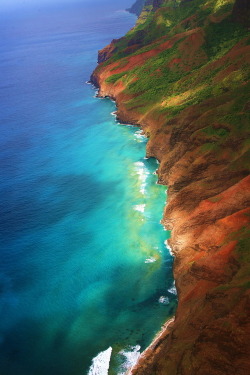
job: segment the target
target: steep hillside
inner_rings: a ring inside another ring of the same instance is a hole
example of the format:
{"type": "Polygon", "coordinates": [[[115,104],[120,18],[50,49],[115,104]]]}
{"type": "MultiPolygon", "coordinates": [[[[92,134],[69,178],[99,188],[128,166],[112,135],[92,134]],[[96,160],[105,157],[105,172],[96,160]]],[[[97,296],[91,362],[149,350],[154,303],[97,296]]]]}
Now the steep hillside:
{"type": "Polygon", "coordinates": [[[246,340],[250,335],[249,309],[250,305],[249,294],[249,223],[250,179],[249,175],[250,85],[250,67],[249,0],[152,0],[146,3],[135,27],[122,38],[114,41],[99,53],[99,65],[92,76],[92,82],[99,87],[99,95],[115,98],[118,106],[118,117],[122,123],[138,124],[149,138],[146,154],[161,161],[158,171],[159,183],[168,186],[168,203],[164,211],[163,226],[173,231],[169,244],[175,256],[174,271],[179,301],[175,318],[142,356],[135,368],[130,373],[134,375],[244,375],[249,372],[250,350],[246,340]]]}
{"type": "Polygon", "coordinates": [[[132,13],[136,14],[138,16],[140,15],[145,3],[145,0],[136,0],[136,2],[128,9],[127,10],[132,13]]]}

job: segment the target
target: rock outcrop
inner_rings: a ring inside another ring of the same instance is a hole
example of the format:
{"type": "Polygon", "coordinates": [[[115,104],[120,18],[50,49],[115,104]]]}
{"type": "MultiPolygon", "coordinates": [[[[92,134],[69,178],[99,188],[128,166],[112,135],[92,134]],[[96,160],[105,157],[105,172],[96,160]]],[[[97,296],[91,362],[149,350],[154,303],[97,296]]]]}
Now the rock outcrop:
{"type": "Polygon", "coordinates": [[[250,370],[250,348],[247,340],[250,335],[249,224],[250,211],[249,138],[250,39],[244,18],[239,15],[239,1],[226,0],[222,2],[193,0],[183,2],[163,1],[149,11],[146,19],[139,20],[137,26],[111,48],[107,47],[101,53],[101,63],[92,75],[92,82],[99,87],[99,95],[112,97],[117,101],[119,121],[139,125],[149,138],[146,152],[148,157],[156,157],[159,161],[158,178],[160,183],[168,186],[168,202],[164,212],[163,225],[173,233],[168,243],[175,256],[174,273],[178,294],[178,306],[174,320],[165,326],[162,332],[153,343],[142,355],[138,363],[131,371],[131,375],[244,375],[250,370]]]}
{"type": "Polygon", "coordinates": [[[137,14],[135,15],[139,16],[142,10],[145,3],[145,0],[136,0],[134,4],[129,8],[126,10],[129,11],[130,13],[137,14]]]}
{"type": "Polygon", "coordinates": [[[104,62],[109,59],[116,50],[115,42],[116,44],[117,40],[115,39],[113,39],[111,43],[104,48],[102,50],[98,51],[98,61],[99,65],[100,63],[104,62]]]}

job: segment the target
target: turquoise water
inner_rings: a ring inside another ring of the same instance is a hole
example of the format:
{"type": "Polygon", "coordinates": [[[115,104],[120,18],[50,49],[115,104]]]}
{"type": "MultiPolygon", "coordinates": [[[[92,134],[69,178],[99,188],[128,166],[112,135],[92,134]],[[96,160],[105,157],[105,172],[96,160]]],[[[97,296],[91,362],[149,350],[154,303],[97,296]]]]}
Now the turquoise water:
{"type": "Polygon", "coordinates": [[[176,297],[173,293],[172,260],[164,244],[167,234],[160,225],[166,194],[165,187],[157,185],[154,172],[157,167],[156,160],[144,158],[146,141],[137,128],[118,124],[112,114],[116,105],[108,99],[96,99],[94,87],[85,84],[96,64],[97,51],[113,38],[123,35],[135,22],[134,16],[122,11],[130,5],[131,1],[97,0],[93,2],[86,0],[72,3],[42,5],[1,11],[1,51],[0,64],[2,77],[0,82],[1,108],[1,168],[0,191],[1,195],[0,334],[0,375],[74,375],[87,374],[92,358],[109,347],[113,348],[109,374],[117,374],[123,356],[116,354],[137,344],[144,350],[165,319],[174,312],[176,297]]]}

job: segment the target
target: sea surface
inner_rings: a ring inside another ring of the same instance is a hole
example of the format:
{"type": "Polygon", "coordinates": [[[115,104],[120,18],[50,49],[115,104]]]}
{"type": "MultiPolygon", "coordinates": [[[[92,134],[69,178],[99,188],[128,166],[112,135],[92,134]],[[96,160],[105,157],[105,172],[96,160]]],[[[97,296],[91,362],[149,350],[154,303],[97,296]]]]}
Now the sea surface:
{"type": "Polygon", "coordinates": [[[134,25],[136,17],[124,11],[133,2],[129,0],[77,0],[79,1],[23,2],[11,3],[12,7],[0,6],[0,95],[1,99],[0,118],[1,123],[0,148],[0,256],[0,375],[104,375],[125,374],[126,368],[150,342],[163,323],[175,310],[176,298],[171,269],[172,259],[164,243],[169,234],[160,225],[167,188],[156,184],[156,160],[144,158],[146,141],[137,127],[120,125],[112,114],[116,105],[108,99],[96,99],[95,89],[86,83],[96,64],[98,50],[115,38],[121,36],[134,25]]]}

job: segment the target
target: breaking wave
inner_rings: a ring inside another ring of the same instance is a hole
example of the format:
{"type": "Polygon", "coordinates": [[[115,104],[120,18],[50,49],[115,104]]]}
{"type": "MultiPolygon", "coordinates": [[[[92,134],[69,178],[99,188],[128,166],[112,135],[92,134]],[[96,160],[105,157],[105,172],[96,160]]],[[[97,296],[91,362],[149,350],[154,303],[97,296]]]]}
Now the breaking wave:
{"type": "Polygon", "coordinates": [[[112,351],[112,347],[109,347],[108,349],[104,351],[99,353],[92,361],[92,364],[89,370],[88,375],[108,375],[109,365],[111,357],[112,351]]]}

